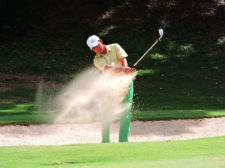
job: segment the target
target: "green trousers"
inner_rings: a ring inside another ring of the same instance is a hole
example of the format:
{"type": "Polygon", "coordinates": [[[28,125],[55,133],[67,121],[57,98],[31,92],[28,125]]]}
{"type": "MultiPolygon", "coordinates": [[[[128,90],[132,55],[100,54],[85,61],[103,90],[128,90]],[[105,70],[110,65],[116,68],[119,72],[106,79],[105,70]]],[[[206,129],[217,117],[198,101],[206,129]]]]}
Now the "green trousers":
{"type": "MultiPolygon", "coordinates": [[[[129,103],[129,107],[123,112],[120,118],[120,125],[119,138],[119,142],[128,142],[128,138],[130,130],[131,114],[132,105],[133,95],[133,81],[131,81],[128,92],[127,93],[122,103],[129,103]]],[[[111,123],[103,121],[102,126],[102,141],[103,143],[107,143],[110,142],[110,137],[111,123]]]]}

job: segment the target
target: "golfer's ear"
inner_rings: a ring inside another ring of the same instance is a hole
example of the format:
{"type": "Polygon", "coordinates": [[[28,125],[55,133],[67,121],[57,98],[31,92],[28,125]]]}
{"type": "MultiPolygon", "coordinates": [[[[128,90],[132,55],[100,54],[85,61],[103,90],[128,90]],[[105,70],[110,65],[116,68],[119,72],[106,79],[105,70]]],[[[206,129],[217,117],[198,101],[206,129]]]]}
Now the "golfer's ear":
{"type": "Polygon", "coordinates": [[[98,41],[102,44],[103,44],[103,41],[101,40],[98,41]]]}

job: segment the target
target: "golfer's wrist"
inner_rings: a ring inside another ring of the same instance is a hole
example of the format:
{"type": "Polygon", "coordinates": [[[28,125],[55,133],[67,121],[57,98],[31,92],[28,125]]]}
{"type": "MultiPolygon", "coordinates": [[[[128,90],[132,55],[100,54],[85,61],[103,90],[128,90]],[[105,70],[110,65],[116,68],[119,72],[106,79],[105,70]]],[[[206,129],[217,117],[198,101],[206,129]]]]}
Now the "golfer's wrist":
{"type": "Polygon", "coordinates": [[[123,70],[124,73],[129,74],[132,70],[132,68],[128,67],[124,67],[123,70]]]}
{"type": "Polygon", "coordinates": [[[130,73],[132,70],[132,68],[128,67],[117,67],[109,65],[106,65],[104,68],[105,71],[110,70],[111,70],[115,72],[119,72],[130,73]]]}

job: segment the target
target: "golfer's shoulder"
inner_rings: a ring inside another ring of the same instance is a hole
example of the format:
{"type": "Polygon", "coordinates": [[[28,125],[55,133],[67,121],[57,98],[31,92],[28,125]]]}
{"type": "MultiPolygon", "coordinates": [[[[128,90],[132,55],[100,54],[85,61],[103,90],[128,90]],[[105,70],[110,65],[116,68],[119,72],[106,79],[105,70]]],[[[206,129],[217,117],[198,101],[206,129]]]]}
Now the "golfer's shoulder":
{"type": "Polygon", "coordinates": [[[122,47],[117,43],[113,43],[106,46],[110,47],[122,47]]]}
{"type": "Polygon", "coordinates": [[[116,50],[121,49],[123,48],[117,43],[113,43],[106,46],[111,49],[118,49],[116,50]]]}

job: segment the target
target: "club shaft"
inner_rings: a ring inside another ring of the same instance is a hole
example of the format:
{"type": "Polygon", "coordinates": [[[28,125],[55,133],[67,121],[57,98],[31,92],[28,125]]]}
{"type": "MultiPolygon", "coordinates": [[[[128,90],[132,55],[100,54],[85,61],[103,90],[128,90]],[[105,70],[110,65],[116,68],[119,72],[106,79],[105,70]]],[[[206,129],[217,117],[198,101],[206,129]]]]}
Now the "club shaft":
{"type": "Polygon", "coordinates": [[[145,56],[157,43],[161,40],[162,36],[160,36],[151,46],[139,59],[140,60],[137,60],[135,64],[132,65],[135,66],[145,57],[145,56]]]}

